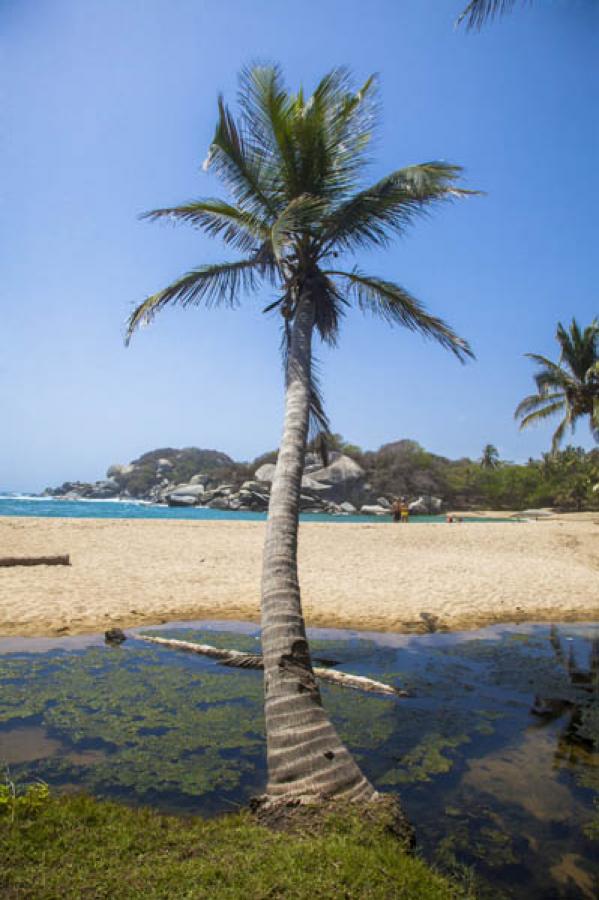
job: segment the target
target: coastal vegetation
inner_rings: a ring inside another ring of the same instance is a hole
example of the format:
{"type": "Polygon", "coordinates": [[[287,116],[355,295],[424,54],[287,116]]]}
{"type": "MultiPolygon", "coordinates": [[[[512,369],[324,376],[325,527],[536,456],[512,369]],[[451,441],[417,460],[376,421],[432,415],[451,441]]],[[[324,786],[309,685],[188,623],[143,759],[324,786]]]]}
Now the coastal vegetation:
{"type": "Polygon", "coordinates": [[[252,292],[265,283],[276,289],[275,299],[264,309],[280,313],[285,377],[285,411],[283,432],[271,485],[262,574],[262,630],[268,770],[269,775],[264,804],[273,807],[292,798],[316,801],[330,797],[370,801],[379,796],[338,736],[323,706],[312,667],[301,606],[297,562],[298,525],[304,463],[310,425],[326,438],[329,427],[313,366],[313,336],[332,346],[337,342],[342,318],[350,306],[435,340],[462,361],[473,355],[468,343],[399,284],[358,270],[347,257],[367,248],[385,247],[426,212],[444,202],[473,193],[458,186],[460,167],[435,161],[396,170],[372,185],[362,185],[367,155],[377,117],[375,78],[371,78],[356,92],[346,71],[336,69],[325,75],[311,95],[288,92],[278,67],[258,66],[243,71],[240,81],[239,114],[236,119],[221,97],[217,127],[204,166],[222,180],[233,202],[214,198],[148,212],[149,219],[179,221],[194,225],[244,255],[238,260],[200,266],[136,306],[128,321],[128,337],[167,306],[238,305],[242,294],[252,292]]]}

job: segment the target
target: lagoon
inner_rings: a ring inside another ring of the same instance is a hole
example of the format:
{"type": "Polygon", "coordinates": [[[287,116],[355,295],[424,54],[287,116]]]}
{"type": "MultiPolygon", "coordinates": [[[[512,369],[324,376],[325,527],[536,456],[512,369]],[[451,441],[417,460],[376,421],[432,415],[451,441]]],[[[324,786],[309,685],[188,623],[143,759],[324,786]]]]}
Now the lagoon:
{"type": "MultiPolygon", "coordinates": [[[[310,630],[313,655],[353,674],[366,674],[410,690],[408,699],[380,697],[331,686],[323,687],[323,699],[344,739],[378,789],[399,791],[426,858],[449,871],[471,866],[482,898],[553,898],[593,897],[599,833],[599,626],[590,624],[494,626],[474,632],[412,636],[322,629],[310,630]]],[[[262,713],[262,678],[259,672],[227,669],[206,659],[143,643],[133,637],[120,647],[107,647],[99,636],[0,640],[0,753],[18,783],[41,778],[59,792],[84,788],[97,796],[179,812],[209,816],[242,806],[265,786],[265,754],[262,713]]],[[[259,648],[259,630],[250,623],[187,622],[142,631],[247,650],[259,648]]]]}

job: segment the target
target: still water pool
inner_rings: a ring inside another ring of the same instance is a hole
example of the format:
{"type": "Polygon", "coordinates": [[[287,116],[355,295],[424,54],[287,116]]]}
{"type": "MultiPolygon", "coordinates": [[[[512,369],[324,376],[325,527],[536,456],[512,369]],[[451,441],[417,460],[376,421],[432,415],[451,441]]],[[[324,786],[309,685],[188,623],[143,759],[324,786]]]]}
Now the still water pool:
{"type": "MultiPolygon", "coordinates": [[[[319,629],[311,631],[312,654],[348,672],[369,675],[410,690],[409,698],[390,698],[324,685],[323,698],[339,730],[378,789],[399,791],[425,857],[447,870],[471,869],[481,897],[557,900],[597,897],[599,842],[599,625],[499,626],[462,634],[384,635],[319,629]]],[[[223,668],[210,660],[143,643],[134,636],[120,647],[105,646],[99,638],[0,640],[0,762],[19,783],[41,778],[59,792],[80,789],[133,804],[146,803],[171,811],[211,815],[236,808],[265,787],[265,763],[261,672],[223,668]]],[[[176,624],[142,631],[256,652],[260,645],[255,625],[201,622],[176,624]]]]}

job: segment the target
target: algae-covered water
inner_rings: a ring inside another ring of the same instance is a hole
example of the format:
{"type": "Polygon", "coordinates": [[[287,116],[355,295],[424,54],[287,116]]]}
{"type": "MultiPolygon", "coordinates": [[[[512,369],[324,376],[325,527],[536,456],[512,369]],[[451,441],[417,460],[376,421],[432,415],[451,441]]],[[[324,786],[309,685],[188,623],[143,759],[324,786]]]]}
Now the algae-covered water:
{"type": "MultiPolygon", "coordinates": [[[[389,698],[323,685],[323,699],[342,735],[377,788],[399,792],[425,857],[450,871],[470,868],[483,898],[596,898],[599,846],[599,626],[570,624],[561,626],[500,626],[462,634],[370,635],[321,629],[310,634],[314,655],[351,673],[366,674],[410,690],[409,698],[389,698]]],[[[147,803],[172,811],[210,815],[236,808],[265,787],[265,762],[261,672],[223,668],[213,661],[146,644],[134,637],[119,647],[108,647],[98,638],[0,640],[0,762],[16,782],[42,779],[59,791],[82,789],[130,803],[147,803]]],[[[182,623],[145,631],[255,652],[259,647],[257,627],[238,623],[182,623]]]]}

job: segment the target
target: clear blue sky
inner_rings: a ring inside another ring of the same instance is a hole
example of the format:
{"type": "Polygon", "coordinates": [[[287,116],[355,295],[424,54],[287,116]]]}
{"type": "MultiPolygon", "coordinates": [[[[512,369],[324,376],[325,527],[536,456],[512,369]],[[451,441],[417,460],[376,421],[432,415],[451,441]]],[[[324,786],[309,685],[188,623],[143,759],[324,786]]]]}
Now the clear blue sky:
{"type": "MultiPolygon", "coordinates": [[[[151,447],[192,445],[223,450],[245,460],[278,444],[283,411],[277,320],[260,314],[268,293],[249,300],[242,311],[175,311],[164,313],[125,350],[122,325],[132,305],[196,264],[226,258],[226,251],[196,231],[138,221],[140,211],[218,192],[219,187],[200,167],[213,132],[218,91],[233,99],[239,67],[257,58],[281,62],[291,86],[310,86],[333,65],[348,64],[359,81],[375,70],[381,77],[382,120],[372,177],[409,163],[441,158],[464,165],[466,186],[485,189],[487,196],[443,208],[389,250],[358,258],[362,269],[398,280],[472,341],[479,360],[463,367],[438,347],[355,313],[347,318],[338,350],[319,354],[333,428],[368,449],[404,436],[448,456],[479,455],[483,443],[494,442],[505,458],[523,460],[548,448],[551,425],[520,434],[512,418],[514,406],[533,385],[526,350],[555,356],[554,325],[575,316],[585,324],[596,314],[599,174],[598,71],[599,3],[595,0],[538,0],[473,34],[452,25],[465,0],[220,0],[0,0],[0,36],[3,65],[0,222],[2,339],[0,362],[0,488],[33,490],[71,478],[98,479],[110,463],[127,461],[151,447]]],[[[591,446],[584,425],[576,439],[591,446]]]]}

